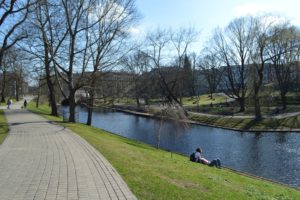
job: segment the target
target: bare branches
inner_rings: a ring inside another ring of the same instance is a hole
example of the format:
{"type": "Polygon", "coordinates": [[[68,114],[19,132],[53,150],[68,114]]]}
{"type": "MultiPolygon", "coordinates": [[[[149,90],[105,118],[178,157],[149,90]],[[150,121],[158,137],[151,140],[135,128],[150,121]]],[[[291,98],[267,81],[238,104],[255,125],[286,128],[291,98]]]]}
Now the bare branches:
{"type": "Polygon", "coordinates": [[[212,45],[216,56],[220,59],[225,66],[225,72],[226,76],[223,76],[223,81],[227,88],[223,88],[225,93],[230,97],[237,99],[240,103],[240,111],[245,111],[245,100],[248,88],[247,89],[247,84],[248,66],[250,62],[250,53],[252,45],[253,39],[253,18],[249,16],[245,17],[239,18],[232,20],[223,32],[221,29],[216,29],[214,34],[209,45],[212,45]]]}
{"type": "Polygon", "coordinates": [[[219,86],[221,79],[223,74],[221,66],[221,62],[215,54],[214,52],[207,50],[209,49],[204,49],[202,52],[201,57],[199,61],[199,65],[201,72],[204,76],[208,84],[208,87],[211,98],[213,98],[212,96],[216,91],[219,86]]]}
{"type": "Polygon", "coordinates": [[[0,11],[0,31],[0,66],[1,64],[4,52],[13,46],[18,42],[22,40],[27,37],[26,31],[25,33],[19,32],[17,34],[17,31],[20,27],[25,21],[27,19],[30,7],[32,5],[30,0],[28,0],[24,2],[18,2],[14,0],[8,1],[4,0],[1,2],[0,11]]]}

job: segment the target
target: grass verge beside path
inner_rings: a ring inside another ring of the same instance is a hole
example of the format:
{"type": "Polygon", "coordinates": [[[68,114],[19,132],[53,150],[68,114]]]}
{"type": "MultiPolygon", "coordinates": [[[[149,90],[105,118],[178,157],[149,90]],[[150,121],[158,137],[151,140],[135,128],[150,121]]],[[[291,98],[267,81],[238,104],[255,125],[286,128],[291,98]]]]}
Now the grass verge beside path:
{"type": "MultiPolygon", "coordinates": [[[[240,175],[225,169],[218,169],[190,162],[187,157],[175,154],[171,156],[170,152],[156,149],[148,145],[111,134],[97,128],[87,126],[82,124],[66,123],[60,123],[67,127],[82,137],[86,140],[106,157],[112,165],[116,168],[138,199],[168,200],[189,199],[268,199],[280,199],[285,200],[300,199],[300,191],[294,189],[264,181],[240,175]]],[[[29,109],[34,112],[38,113],[52,120],[61,122],[61,118],[49,117],[50,110],[43,106],[39,109],[34,108],[33,104],[29,104],[29,109]]]]}
{"type": "Polygon", "coordinates": [[[6,118],[4,114],[4,111],[2,110],[0,110],[0,145],[1,145],[7,136],[9,130],[6,118]]]}

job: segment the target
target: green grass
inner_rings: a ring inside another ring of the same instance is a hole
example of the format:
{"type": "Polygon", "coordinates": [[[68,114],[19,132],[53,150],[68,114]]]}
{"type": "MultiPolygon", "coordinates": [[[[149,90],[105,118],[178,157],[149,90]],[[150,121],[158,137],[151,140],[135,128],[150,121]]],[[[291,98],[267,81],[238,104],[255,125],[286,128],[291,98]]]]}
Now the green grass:
{"type": "Polygon", "coordinates": [[[136,105],[136,100],[132,98],[127,98],[123,97],[125,98],[118,98],[113,102],[118,103],[120,103],[132,105],[136,105]]]}
{"type": "Polygon", "coordinates": [[[227,118],[221,117],[203,116],[199,115],[195,115],[191,114],[189,117],[189,119],[205,124],[227,128],[240,129],[246,129],[251,124],[253,120],[249,118],[244,119],[240,118],[233,118],[229,117],[227,118]]]}
{"type": "MultiPolygon", "coordinates": [[[[208,94],[203,95],[199,96],[189,97],[183,97],[182,100],[184,106],[188,106],[205,105],[215,104],[224,103],[226,102],[227,97],[225,94],[219,93],[215,93],[214,95],[213,93],[213,98],[211,99],[208,94]]],[[[114,100],[114,103],[119,103],[129,105],[136,105],[136,101],[134,98],[130,98],[122,97],[124,98],[106,99],[106,102],[110,102],[110,101],[114,100]]],[[[162,102],[162,100],[160,99],[149,99],[149,103],[152,104],[157,104],[162,102]]],[[[103,100],[99,101],[97,102],[99,103],[103,103],[103,100]]]]}
{"type": "Polygon", "coordinates": [[[222,127],[226,128],[230,128],[242,130],[254,130],[261,131],[259,130],[281,129],[296,129],[300,128],[300,116],[296,116],[284,118],[282,119],[268,118],[262,119],[263,120],[257,122],[250,118],[244,118],[218,117],[206,116],[196,115],[190,114],[189,119],[205,124],[209,125],[222,127]]]}
{"type": "Polygon", "coordinates": [[[5,117],[3,110],[0,110],[0,144],[2,144],[6,137],[9,130],[6,118],[5,117]]]}
{"type": "Polygon", "coordinates": [[[208,94],[206,94],[196,97],[185,97],[182,99],[183,103],[183,106],[188,106],[205,105],[210,105],[211,103],[213,104],[226,103],[227,97],[226,95],[219,93],[217,93],[213,94],[212,100],[208,94]]]}
{"type": "MultiPolygon", "coordinates": [[[[148,145],[111,134],[99,129],[81,124],[67,123],[60,123],[67,127],[82,137],[103,154],[122,176],[136,196],[140,199],[166,200],[179,199],[259,199],[286,199],[284,200],[300,199],[300,191],[273,183],[243,176],[226,169],[217,169],[188,161],[187,157],[156,149],[148,145]]],[[[41,109],[36,109],[33,104],[29,104],[29,109],[49,118],[50,109],[43,106],[41,109]]],[[[51,120],[60,121],[62,120],[56,117],[50,117],[51,120]]]]}

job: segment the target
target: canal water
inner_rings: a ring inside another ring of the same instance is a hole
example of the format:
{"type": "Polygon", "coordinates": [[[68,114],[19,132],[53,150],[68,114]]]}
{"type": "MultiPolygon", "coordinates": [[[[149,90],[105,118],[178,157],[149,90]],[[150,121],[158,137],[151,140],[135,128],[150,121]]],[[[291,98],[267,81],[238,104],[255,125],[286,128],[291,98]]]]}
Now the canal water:
{"type": "MultiPolygon", "coordinates": [[[[188,155],[194,151],[196,147],[201,147],[204,151],[204,157],[211,159],[219,158],[224,166],[252,174],[270,179],[300,188],[300,133],[258,132],[254,133],[250,132],[241,132],[198,125],[190,125],[174,123],[174,121],[167,121],[161,122],[160,120],[117,112],[108,111],[110,112],[94,112],[93,116],[92,125],[124,137],[144,142],[154,146],[159,145],[160,148],[189,156],[188,155]]],[[[78,117],[80,122],[85,123],[87,118],[87,111],[83,108],[78,108],[78,117]]]]}

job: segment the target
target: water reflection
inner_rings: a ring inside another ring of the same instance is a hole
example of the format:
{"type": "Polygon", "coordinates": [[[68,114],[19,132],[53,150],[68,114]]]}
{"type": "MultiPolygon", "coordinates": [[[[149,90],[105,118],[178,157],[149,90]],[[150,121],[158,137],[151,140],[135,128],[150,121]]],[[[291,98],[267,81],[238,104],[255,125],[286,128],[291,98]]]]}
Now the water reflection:
{"type": "MultiPolygon", "coordinates": [[[[172,121],[164,121],[162,124],[160,120],[136,116],[118,112],[95,112],[93,116],[93,121],[92,125],[128,138],[144,142],[154,146],[158,145],[158,134],[160,131],[160,137],[159,146],[164,149],[187,155],[194,151],[196,147],[201,146],[204,150],[205,157],[212,159],[219,157],[225,166],[257,175],[285,183],[293,186],[300,187],[300,133],[269,133],[259,132],[253,133],[233,131],[197,125],[192,125],[185,127],[172,121]]],[[[85,123],[88,115],[84,109],[80,109],[79,121],[85,123]]]]}

